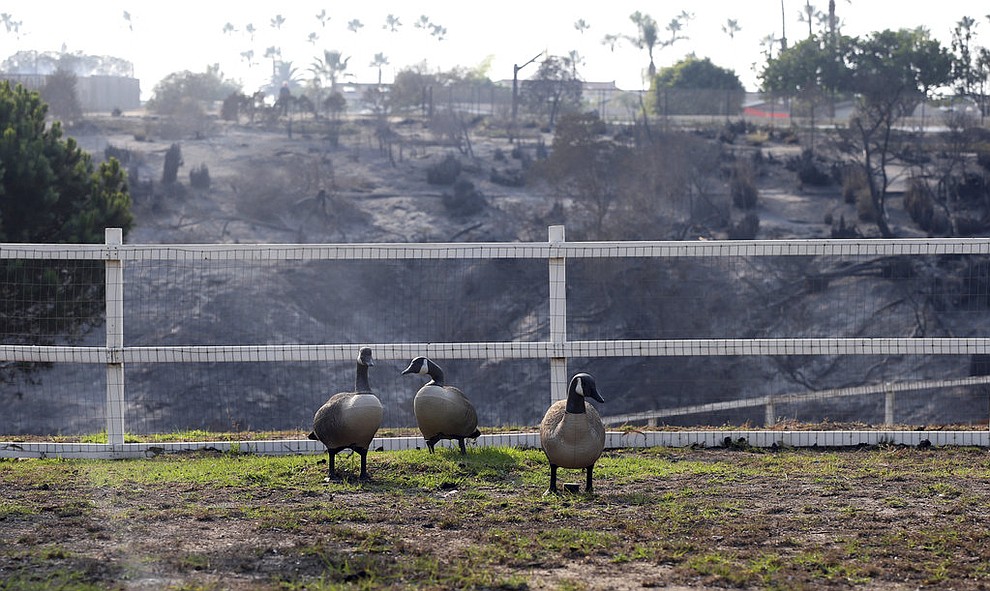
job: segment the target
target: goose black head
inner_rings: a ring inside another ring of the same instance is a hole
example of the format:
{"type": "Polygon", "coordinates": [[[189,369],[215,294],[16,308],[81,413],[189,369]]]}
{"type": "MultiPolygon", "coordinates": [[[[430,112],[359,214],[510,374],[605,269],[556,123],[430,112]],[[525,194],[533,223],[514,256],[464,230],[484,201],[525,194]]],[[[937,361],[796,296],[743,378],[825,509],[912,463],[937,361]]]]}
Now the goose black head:
{"type": "Polygon", "coordinates": [[[429,361],[426,357],[420,356],[411,360],[411,361],[407,368],[402,371],[400,375],[413,374],[429,374],[429,361]]]}
{"type": "Polygon", "coordinates": [[[591,398],[601,403],[605,403],[604,399],[598,391],[594,378],[589,373],[578,373],[573,376],[569,384],[568,391],[567,413],[581,413],[585,412],[584,405],[584,398],[591,398]]]}
{"type": "Polygon", "coordinates": [[[357,360],[359,365],[369,366],[374,366],[374,363],[372,355],[372,349],[369,347],[362,347],[360,350],[359,355],[357,360]]]}
{"type": "Polygon", "coordinates": [[[428,375],[432,378],[432,382],[438,384],[443,384],[443,370],[435,363],[426,357],[420,356],[413,359],[405,370],[402,371],[400,375],[413,374],[428,375]]]}

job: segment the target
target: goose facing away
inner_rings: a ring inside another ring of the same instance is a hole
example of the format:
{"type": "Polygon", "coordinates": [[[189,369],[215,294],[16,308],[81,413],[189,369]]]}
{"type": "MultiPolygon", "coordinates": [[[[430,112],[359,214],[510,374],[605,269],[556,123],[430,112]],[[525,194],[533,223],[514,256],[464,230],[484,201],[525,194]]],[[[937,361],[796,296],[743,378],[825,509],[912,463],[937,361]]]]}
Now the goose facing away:
{"type": "Polygon", "coordinates": [[[547,493],[557,494],[557,467],[586,470],[586,492],[592,492],[592,477],[593,467],[603,451],[605,439],[605,430],[598,411],[590,404],[586,404],[585,398],[591,398],[604,404],[604,400],[598,391],[593,377],[585,372],[573,375],[568,387],[567,399],[555,402],[549,407],[540,425],[540,433],[541,445],[550,463],[550,482],[547,493]]]}
{"type": "Polygon", "coordinates": [[[465,437],[474,439],[480,436],[476,409],[459,388],[445,384],[443,371],[436,363],[429,359],[421,356],[413,359],[401,375],[412,374],[429,375],[432,380],[419,389],[414,398],[414,412],[418,426],[432,454],[437,442],[442,439],[457,440],[462,454],[466,454],[465,437]]]}
{"type": "Polygon", "coordinates": [[[336,393],[315,412],[313,426],[313,431],[308,435],[309,439],[321,441],[326,447],[329,455],[328,466],[328,479],[338,479],[335,468],[335,455],[347,448],[359,453],[361,462],[360,479],[367,479],[367,455],[370,444],[380,426],[383,414],[382,405],[371,389],[368,376],[370,367],[374,365],[372,351],[369,347],[362,347],[357,361],[355,387],[353,391],[336,393]]]}

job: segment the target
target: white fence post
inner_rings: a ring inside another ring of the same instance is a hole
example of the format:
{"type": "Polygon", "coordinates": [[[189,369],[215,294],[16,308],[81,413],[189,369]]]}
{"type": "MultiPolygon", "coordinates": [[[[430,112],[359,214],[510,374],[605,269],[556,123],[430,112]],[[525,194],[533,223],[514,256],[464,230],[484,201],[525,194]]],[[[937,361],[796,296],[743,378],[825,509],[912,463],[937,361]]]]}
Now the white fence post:
{"type": "Polygon", "coordinates": [[[107,442],[111,446],[122,446],[124,442],[124,381],[123,348],[123,263],[119,255],[119,247],[122,243],[122,230],[118,228],[105,228],[105,242],[109,253],[105,264],[106,274],[106,343],[107,357],[106,374],[107,378],[106,407],[107,442]]]}
{"type": "Polygon", "coordinates": [[[764,426],[768,428],[772,427],[776,424],[775,401],[774,396],[770,395],[766,397],[764,426]]]}
{"type": "Polygon", "coordinates": [[[888,381],[885,385],[886,392],[885,393],[885,425],[890,426],[894,424],[894,413],[895,393],[893,388],[888,381]]]}
{"type": "Polygon", "coordinates": [[[549,242],[551,246],[551,255],[549,259],[549,306],[550,342],[554,352],[550,360],[550,387],[551,403],[556,401],[565,399],[567,394],[567,359],[563,351],[567,340],[566,331],[566,258],[553,251],[553,245],[559,245],[565,241],[565,228],[562,224],[548,227],[549,242]]]}

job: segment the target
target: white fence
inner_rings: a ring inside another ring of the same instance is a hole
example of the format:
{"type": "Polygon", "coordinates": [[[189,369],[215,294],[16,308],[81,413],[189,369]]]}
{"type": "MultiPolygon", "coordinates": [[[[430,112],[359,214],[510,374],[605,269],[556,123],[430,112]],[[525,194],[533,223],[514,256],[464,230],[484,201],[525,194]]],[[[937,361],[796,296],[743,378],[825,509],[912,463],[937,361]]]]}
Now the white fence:
{"type": "MultiPolygon", "coordinates": [[[[372,345],[377,359],[402,361],[421,354],[440,359],[510,360],[519,359],[544,360],[550,368],[545,403],[565,397],[569,360],[633,357],[826,356],[966,356],[990,354],[990,337],[830,337],[775,338],[569,339],[567,261],[586,259],[681,259],[751,257],[889,257],[990,255],[989,239],[827,240],[652,242],[566,242],[563,226],[551,226],[547,242],[508,243],[211,245],[125,245],[118,229],[108,229],[105,245],[1,244],[0,259],[67,259],[104,261],[106,273],[106,345],[0,345],[0,361],[86,364],[106,367],[105,416],[107,444],[14,441],[0,442],[0,456],[137,456],[193,447],[238,448],[267,453],[309,453],[323,450],[316,442],[291,440],[266,442],[150,444],[125,443],[128,422],[126,368],[138,364],[350,362],[361,345],[372,345]],[[130,261],[239,261],[262,262],[330,260],[428,260],[433,259],[544,259],[548,266],[548,330],[546,338],[530,341],[442,342],[343,342],[323,344],[131,345],[124,341],[125,289],[130,261]]],[[[955,378],[947,376],[945,380],[885,381],[879,386],[865,386],[860,390],[835,388],[809,394],[766,396],[620,415],[607,420],[616,423],[758,405],[766,408],[767,421],[774,423],[776,405],[884,392],[886,422],[893,422],[893,392],[986,384],[986,376],[955,378]]],[[[745,437],[755,443],[768,443],[839,441],[852,444],[877,440],[951,442],[986,445],[986,433],[919,435],[919,431],[870,433],[847,440],[835,435],[773,431],[656,435],[611,434],[609,442],[613,445],[719,443],[725,437],[745,437]]],[[[483,436],[480,444],[536,445],[533,434],[483,436]]],[[[381,438],[375,445],[388,449],[418,446],[417,438],[381,438]]]]}

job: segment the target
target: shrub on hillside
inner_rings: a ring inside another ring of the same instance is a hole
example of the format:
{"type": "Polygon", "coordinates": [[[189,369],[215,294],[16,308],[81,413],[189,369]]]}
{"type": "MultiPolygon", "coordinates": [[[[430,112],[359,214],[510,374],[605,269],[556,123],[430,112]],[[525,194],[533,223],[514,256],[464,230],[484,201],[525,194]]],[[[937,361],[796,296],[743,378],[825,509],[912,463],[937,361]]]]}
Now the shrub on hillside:
{"type": "Polygon", "coordinates": [[[211,181],[208,168],[205,164],[201,164],[200,167],[194,167],[189,173],[190,186],[199,189],[209,189],[211,185],[211,181]]]}
{"type": "Polygon", "coordinates": [[[751,209],[756,206],[758,198],[758,190],[755,183],[753,167],[747,161],[737,161],[732,168],[730,182],[730,192],[733,204],[740,209],[751,209]]]}
{"type": "Polygon", "coordinates": [[[738,222],[730,227],[728,234],[729,240],[752,240],[756,238],[759,228],[760,223],[759,218],[755,213],[749,212],[738,222]]]}
{"type": "Polygon", "coordinates": [[[804,185],[821,187],[828,186],[831,182],[831,176],[824,170],[817,163],[812,152],[806,149],[802,153],[796,164],[796,171],[799,181],[804,185]]]}
{"type": "Polygon", "coordinates": [[[167,151],[165,157],[163,168],[162,182],[167,185],[174,184],[177,180],[178,170],[183,164],[180,145],[174,142],[167,151]]]}
{"type": "Polygon", "coordinates": [[[461,171],[461,165],[459,160],[452,154],[447,154],[445,158],[429,167],[427,171],[427,182],[432,185],[453,185],[461,171]]]}
{"type": "Polygon", "coordinates": [[[472,182],[462,179],[454,183],[453,194],[443,193],[442,202],[445,208],[451,213],[456,216],[464,217],[480,213],[484,208],[486,204],[486,200],[483,194],[477,190],[472,182]]]}

